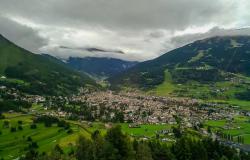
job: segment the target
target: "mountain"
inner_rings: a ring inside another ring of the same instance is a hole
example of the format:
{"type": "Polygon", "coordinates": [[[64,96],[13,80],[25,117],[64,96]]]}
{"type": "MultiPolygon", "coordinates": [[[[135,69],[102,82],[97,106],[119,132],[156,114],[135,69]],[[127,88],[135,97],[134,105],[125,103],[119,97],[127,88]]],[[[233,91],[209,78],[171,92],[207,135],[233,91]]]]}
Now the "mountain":
{"type": "Polygon", "coordinates": [[[202,40],[200,40],[169,52],[155,59],[141,63],[121,74],[110,78],[109,80],[113,87],[120,88],[124,86],[129,87],[136,87],[156,94],[163,95],[186,96],[190,97],[206,99],[212,98],[225,99],[235,98],[247,100],[250,99],[249,93],[250,93],[249,79],[250,75],[250,36],[225,36],[223,37],[214,37],[202,40]]]}
{"type": "Polygon", "coordinates": [[[67,64],[75,69],[79,71],[84,72],[94,77],[104,78],[114,76],[132,67],[138,63],[139,62],[133,61],[126,61],[118,59],[112,58],[101,58],[93,57],[79,58],[75,58],[71,57],[67,60],[67,64]]]}
{"type": "Polygon", "coordinates": [[[67,66],[60,62],[56,59],[48,56],[42,55],[34,54],[24,49],[19,47],[5,38],[0,34],[0,76],[8,78],[1,78],[0,85],[4,85],[16,88],[24,92],[33,94],[58,95],[67,94],[75,92],[79,87],[83,87],[89,85],[96,85],[94,81],[86,75],[82,73],[79,73],[71,69],[67,66]]]}

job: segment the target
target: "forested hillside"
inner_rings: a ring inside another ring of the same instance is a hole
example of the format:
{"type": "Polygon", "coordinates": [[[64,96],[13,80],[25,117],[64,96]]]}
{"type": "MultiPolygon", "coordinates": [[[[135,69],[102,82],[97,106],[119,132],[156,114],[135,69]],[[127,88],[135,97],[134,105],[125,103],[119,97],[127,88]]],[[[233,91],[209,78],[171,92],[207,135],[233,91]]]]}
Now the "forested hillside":
{"type": "Polygon", "coordinates": [[[77,91],[78,88],[83,87],[87,85],[95,85],[94,81],[86,75],[74,71],[65,65],[59,63],[55,60],[42,55],[34,54],[28,51],[17,46],[2,36],[0,36],[0,72],[1,78],[0,83],[5,86],[11,86],[25,92],[33,94],[38,94],[40,95],[45,94],[54,95],[70,93],[77,91]]]}

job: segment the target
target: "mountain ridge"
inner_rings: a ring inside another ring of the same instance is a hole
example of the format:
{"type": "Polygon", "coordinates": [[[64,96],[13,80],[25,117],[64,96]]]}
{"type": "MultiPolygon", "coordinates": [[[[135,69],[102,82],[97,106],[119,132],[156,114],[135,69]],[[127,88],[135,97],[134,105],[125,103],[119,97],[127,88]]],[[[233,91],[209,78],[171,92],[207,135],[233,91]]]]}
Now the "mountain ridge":
{"type": "Polygon", "coordinates": [[[242,75],[246,77],[250,77],[250,36],[215,36],[217,37],[207,38],[203,40],[199,40],[179,48],[173,50],[155,59],[143,62],[116,76],[109,79],[114,88],[119,88],[124,86],[129,87],[135,87],[144,90],[150,90],[155,89],[166,81],[166,70],[172,79],[173,86],[182,85],[193,82],[197,83],[201,85],[221,83],[226,81],[226,79],[232,79],[233,74],[242,75]]]}
{"type": "Polygon", "coordinates": [[[76,57],[71,57],[66,61],[67,65],[68,65],[77,70],[81,72],[83,72],[95,77],[104,78],[113,76],[118,74],[132,67],[138,63],[137,61],[127,61],[119,59],[114,58],[102,57],[86,57],[82,58],[76,57]]]}
{"type": "Polygon", "coordinates": [[[11,83],[8,81],[1,81],[1,85],[13,86],[25,92],[33,94],[66,94],[76,92],[79,87],[87,86],[87,84],[92,85],[97,85],[94,81],[85,74],[74,71],[68,67],[58,63],[54,60],[44,56],[37,54],[32,53],[16,45],[1,35],[0,42],[0,57],[1,61],[0,68],[0,73],[8,78],[21,80],[25,82],[25,85],[15,84],[11,83]]]}

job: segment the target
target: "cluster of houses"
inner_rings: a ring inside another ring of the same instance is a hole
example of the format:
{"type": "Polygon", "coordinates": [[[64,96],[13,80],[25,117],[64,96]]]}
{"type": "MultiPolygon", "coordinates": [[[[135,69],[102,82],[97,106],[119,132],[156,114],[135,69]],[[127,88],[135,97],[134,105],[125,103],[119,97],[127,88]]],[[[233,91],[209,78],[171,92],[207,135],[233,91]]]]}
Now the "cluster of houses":
{"type": "MultiPolygon", "coordinates": [[[[238,110],[231,107],[221,107],[216,103],[209,103],[205,104],[195,99],[185,98],[160,97],[158,96],[147,95],[137,92],[121,92],[117,93],[112,91],[96,91],[92,92],[88,92],[84,94],[76,95],[71,96],[73,97],[57,97],[57,101],[65,101],[65,105],[70,102],[68,101],[87,104],[87,106],[96,107],[94,113],[89,113],[95,115],[101,114],[100,113],[103,108],[107,111],[111,118],[115,115],[113,111],[118,111],[123,114],[125,122],[129,122],[140,125],[141,124],[171,124],[182,123],[183,126],[190,127],[196,126],[207,120],[233,119],[231,118],[240,113],[238,110]],[[179,122],[177,121],[178,117],[182,120],[179,122]]],[[[43,103],[45,111],[50,105],[47,104],[48,100],[44,97],[36,95],[24,95],[20,96],[19,92],[15,90],[3,88],[2,90],[6,90],[5,94],[6,93],[15,97],[31,103],[43,103]]],[[[58,106],[58,110],[50,111],[50,115],[61,117],[68,117],[72,114],[62,110],[58,106]]],[[[244,113],[245,115],[250,114],[248,113],[244,113]]]]}
{"type": "Polygon", "coordinates": [[[224,108],[217,107],[212,104],[203,104],[196,99],[180,98],[158,97],[156,96],[146,95],[136,92],[123,92],[117,93],[110,91],[100,91],[71,97],[73,101],[82,102],[89,104],[89,106],[95,106],[99,111],[101,107],[116,110],[118,110],[124,114],[124,120],[136,124],[177,124],[176,117],[180,117],[182,124],[187,127],[191,127],[197,125],[205,120],[218,120],[232,117],[239,112],[231,108],[224,107],[224,108]]]}

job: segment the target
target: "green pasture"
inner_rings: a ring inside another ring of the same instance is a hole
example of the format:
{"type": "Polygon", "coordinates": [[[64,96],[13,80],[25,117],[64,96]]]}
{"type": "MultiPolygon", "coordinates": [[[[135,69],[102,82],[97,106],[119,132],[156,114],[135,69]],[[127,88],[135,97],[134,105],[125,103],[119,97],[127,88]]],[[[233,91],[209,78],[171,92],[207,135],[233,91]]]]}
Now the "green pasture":
{"type": "Polygon", "coordinates": [[[156,95],[163,96],[169,95],[174,91],[175,87],[174,83],[173,85],[172,82],[172,78],[170,73],[167,69],[164,73],[165,74],[164,77],[164,82],[156,87],[156,88],[151,91],[148,92],[151,93],[155,93],[156,95]]]}
{"type": "Polygon", "coordinates": [[[206,122],[206,125],[209,126],[214,127],[221,128],[226,124],[226,120],[221,120],[213,121],[215,120],[210,120],[206,122]]]}
{"type": "Polygon", "coordinates": [[[44,124],[37,124],[37,129],[30,129],[30,125],[32,122],[32,116],[13,113],[13,117],[11,114],[4,114],[7,118],[0,121],[0,129],[1,133],[0,138],[0,158],[9,159],[13,159],[18,157],[25,153],[30,142],[27,141],[27,137],[32,137],[32,141],[37,143],[39,152],[48,152],[58,143],[64,150],[71,146],[74,145],[79,135],[90,136],[87,132],[78,126],[74,125],[71,125],[71,129],[73,130],[73,134],[68,134],[67,131],[62,128],[57,127],[55,123],[52,127],[45,127],[44,124]],[[4,121],[9,121],[9,128],[4,128],[3,125],[4,121]],[[24,129],[20,130],[18,128],[18,121],[22,121],[21,127],[24,129]],[[10,127],[16,127],[18,131],[14,132],[10,131],[10,127]]]}
{"type": "Polygon", "coordinates": [[[125,124],[120,124],[122,128],[123,131],[128,134],[134,136],[144,136],[151,137],[155,136],[156,132],[158,131],[171,129],[171,125],[165,124],[158,124],[160,125],[152,124],[140,125],[140,128],[129,128],[129,124],[123,123],[125,124]]]}
{"type": "Polygon", "coordinates": [[[233,136],[236,138],[238,136],[243,136],[244,138],[244,143],[246,144],[250,144],[250,118],[245,116],[236,116],[232,122],[230,123],[227,124],[227,123],[226,120],[220,120],[216,121],[210,120],[205,123],[207,126],[211,126],[214,131],[217,130],[221,130],[223,133],[232,135],[233,136]],[[223,128],[226,124],[229,126],[230,126],[231,129],[227,129],[223,128]]]}
{"type": "MultiPolygon", "coordinates": [[[[171,74],[167,69],[164,73],[164,81],[159,85],[152,89],[147,92],[149,94],[154,94],[160,96],[166,96],[183,97],[187,97],[205,100],[208,101],[218,101],[225,102],[232,105],[237,105],[241,107],[241,109],[250,110],[250,101],[245,101],[237,99],[236,98],[236,94],[245,92],[249,87],[249,83],[245,83],[228,81],[208,82],[199,82],[191,80],[187,80],[186,82],[179,84],[175,83],[173,79],[171,74]]],[[[247,77],[235,74],[234,77],[238,78],[247,82],[249,81],[249,77],[247,77]]]]}

